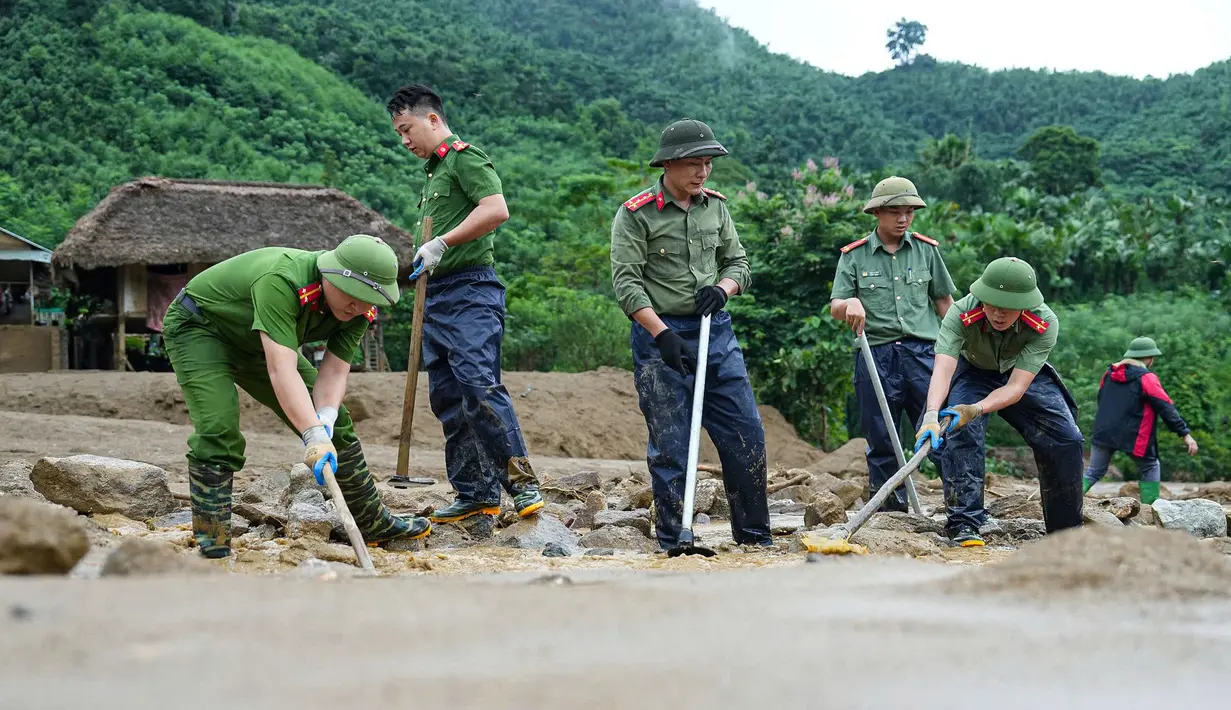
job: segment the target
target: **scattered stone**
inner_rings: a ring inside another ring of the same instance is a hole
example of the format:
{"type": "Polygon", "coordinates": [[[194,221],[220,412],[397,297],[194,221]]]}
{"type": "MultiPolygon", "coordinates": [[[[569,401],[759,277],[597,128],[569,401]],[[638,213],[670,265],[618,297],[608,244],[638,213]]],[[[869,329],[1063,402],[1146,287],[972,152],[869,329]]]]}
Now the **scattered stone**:
{"type": "Polygon", "coordinates": [[[614,556],[615,552],[614,548],[592,548],[585,551],[585,556],[614,556]]]}
{"type": "Polygon", "coordinates": [[[795,501],[793,502],[806,501],[813,495],[814,490],[805,484],[799,484],[780,489],[768,494],[768,500],[795,501]]]}
{"type": "Polygon", "coordinates": [[[1097,506],[1111,513],[1121,520],[1124,521],[1134,517],[1140,512],[1141,504],[1139,500],[1135,498],[1125,497],[1115,497],[1117,498],[1103,499],[1096,503],[1097,506]]]}
{"type": "Polygon", "coordinates": [[[836,450],[828,453],[818,462],[809,466],[807,470],[816,473],[828,473],[839,478],[856,480],[861,477],[866,479],[867,474],[866,453],[867,444],[864,438],[852,438],[836,450]]]}
{"type": "Polygon", "coordinates": [[[145,523],[134,520],[122,515],[113,513],[89,516],[95,523],[114,535],[125,537],[135,535],[146,535],[149,531],[149,526],[145,523]]]}
{"type": "Polygon", "coordinates": [[[267,523],[263,523],[249,532],[255,533],[261,540],[268,541],[276,539],[279,535],[280,530],[277,526],[267,523]]]}
{"type": "MultiPolygon", "coordinates": [[[[248,533],[252,527],[249,521],[244,517],[233,512],[231,523],[231,531],[232,537],[237,537],[248,533]]],[[[191,518],[188,523],[191,524],[191,518]]]]}
{"type": "Polygon", "coordinates": [[[1223,555],[1231,555],[1231,538],[1227,537],[1221,537],[1217,538],[1208,538],[1201,540],[1202,544],[1208,545],[1208,547],[1223,555]]]}
{"type": "Polygon", "coordinates": [[[1182,496],[1186,499],[1193,498],[1199,498],[1213,500],[1225,506],[1231,503],[1231,481],[1213,481],[1208,483],[1200,484],[1193,493],[1182,496]]]}
{"type": "Polygon", "coordinates": [[[1123,523],[1120,519],[1110,512],[1096,505],[1083,505],[1082,513],[1083,517],[1083,522],[1087,525],[1101,525],[1111,527],[1123,527],[1123,523]]]}
{"type": "Polygon", "coordinates": [[[0,574],[66,574],[89,550],[89,542],[84,524],[72,511],[57,506],[18,496],[7,495],[0,498],[0,574]]]}
{"type": "Polygon", "coordinates": [[[607,510],[601,511],[594,516],[593,529],[597,530],[609,526],[622,526],[634,528],[647,537],[651,535],[652,527],[648,510],[643,509],[632,511],[619,511],[607,510]]]}
{"type": "Polygon", "coordinates": [[[547,543],[544,547],[542,554],[545,557],[566,557],[570,556],[569,551],[562,546],[556,543],[547,543]]]}
{"type": "Polygon", "coordinates": [[[771,534],[778,535],[790,535],[805,528],[805,516],[770,515],[770,520],[771,534]]]}
{"type": "Polygon", "coordinates": [[[944,524],[923,516],[901,512],[877,512],[871,516],[865,526],[872,529],[887,530],[910,533],[925,533],[942,534],[944,530],[944,524]]]}
{"type": "Polygon", "coordinates": [[[1158,499],[1152,506],[1161,526],[1168,529],[1184,530],[1195,537],[1225,537],[1227,533],[1227,516],[1221,505],[1214,501],[1203,499],[1179,500],[1170,500],[1158,499]]]}
{"type": "Polygon", "coordinates": [[[342,562],[322,560],[314,557],[310,557],[298,563],[293,576],[302,579],[320,581],[331,581],[362,576],[367,576],[371,574],[353,566],[342,562]]]}
{"type": "Polygon", "coordinates": [[[496,544],[501,546],[525,549],[542,549],[551,542],[572,553],[578,551],[578,535],[567,527],[557,518],[544,512],[532,518],[524,520],[502,531],[496,538],[496,544]]]}
{"type": "Polygon", "coordinates": [[[992,501],[987,507],[987,511],[990,516],[999,519],[1035,519],[1042,520],[1044,516],[1040,499],[1031,500],[1027,494],[1014,493],[992,501]]]}
{"type": "MultiPolygon", "coordinates": [[[[191,508],[185,508],[174,512],[156,517],[151,521],[151,525],[155,528],[172,528],[183,525],[191,526],[192,522],[192,512],[191,508]]],[[[232,533],[234,536],[234,529],[232,533]]]]}
{"type": "Polygon", "coordinates": [[[293,539],[307,536],[328,539],[337,523],[335,516],[326,506],[324,498],[320,491],[315,489],[301,489],[295,496],[288,511],[288,520],[286,528],[287,536],[293,539]]]}
{"type": "Polygon", "coordinates": [[[608,548],[632,550],[651,553],[657,551],[658,545],[656,541],[643,535],[634,528],[622,526],[610,526],[590,532],[580,538],[579,543],[583,548],[608,548]]]}
{"type": "Polygon", "coordinates": [[[826,489],[820,489],[815,491],[806,506],[803,518],[805,527],[813,528],[819,525],[828,526],[843,523],[847,521],[846,507],[837,495],[826,489]]]}
{"type": "Polygon", "coordinates": [[[588,493],[581,509],[576,515],[571,528],[584,528],[589,529],[594,527],[595,516],[601,512],[607,511],[607,501],[604,493],[600,490],[595,490],[588,493]]]}
{"type": "Polygon", "coordinates": [[[30,477],[32,465],[22,460],[12,460],[0,464],[0,495],[7,495],[28,498],[43,502],[48,502],[46,498],[36,490],[30,477]]]}
{"type": "Polygon", "coordinates": [[[839,498],[843,505],[844,509],[850,509],[863,497],[865,490],[865,486],[853,480],[840,480],[829,490],[839,498]]]}
{"type": "MultiPolygon", "coordinates": [[[[490,515],[475,515],[452,524],[458,527],[462,530],[472,539],[478,541],[492,539],[495,529],[495,517],[490,515]]],[[[544,513],[542,512],[534,517],[536,518],[543,517],[544,513]]],[[[517,523],[509,527],[516,527],[517,523]]]]}
{"type": "MultiPolygon", "coordinates": [[[[392,541],[388,544],[390,549],[395,549],[394,544],[400,542],[419,545],[416,549],[456,549],[474,546],[479,541],[460,523],[442,523],[433,525],[432,533],[426,538],[415,541],[408,540],[392,541]]],[[[482,533],[483,527],[478,525],[477,529],[482,533]]]]}
{"type": "Polygon", "coordinates": [[[391,510],[401,514],[410,514],[425,516],[434,510],[446,507],[454,501],[452,495],[438,491],[429,491],[410,489],[403,489],[380,486],[378,492],[382,500],[391,510]]]}
{"type": "Polygon", "coordinates": [[[296,463],[292,468],[288,476],[289,483],[287,493],[289,503],[299,499],[304,492],[316,491],[324,498],[328,498],[329,494],[326,486],[318,483],[311,469],[302,463],[296,463]]]}
{"type": "Polygon", "coordinates": [[[719,496],[725,497],[725,488],[721,480],[714,479],[709,479],[697,482],[696,490],[694,500],[694,512],[698,512],[709,513],[714,506],[716,501],[719,496]]]}
{"type": "Polygon", "coordinates": [[[1159,522],[1152,506],[1148,504],[1141,504],[1139,512],[1135,519],[1139,521],[1144,525],[1149,526],[1156,526],[1161,527],[1161,523],[1159,522]]]}
{"type": "Polygon", "coordinates": [[[805,503],[791,500],[769,500],[768,505],[769,513],[786,514],[804,514],[807,507],[805,503]]]}
{"type": "Polygon", "coordinates": [[[865,525],[850,538],[850,542],[865,546],[871,554],[917,557],[923,557],[940,554],[942,542],[938,535],[932,534],[918,534],[889,530],[870,529],[865,525]]]}
{"type": "Polygon", "coordinates": [[[89,455],[76,455],[63,458],[44,457],[35,464],[31,472],[31,479],[36,490],[52,502],[67,506],[83,513],[121,513],[131,518],[143,520],[176,510],[179,506],[169,490],[167,473],[162,469],[146,463],[89,455]]]}
{"type": "Polygon", "coordinates": [[[714,501],[707,513],[713,518],[728,519],[731,517],[730,504],[724,488],[720,490],[716,491],[714,501]]]}
{"type": "Polygon", "coordinates": [[[252,479],[238,494],[237,501],[244,503],[263,504],[279,507],[285,507],[289,501],[290,478],[287,471],[279,469],[266,471],[262,474],[252,479]]]}
{"type": "Polygon", "coordinates": [[[270,525],[279,529],[285,528],[288,523],[287,511],[269,504],[239,503],[232,506],[233,515],[237,514],[248,520],[250,524],[263,525],[270,525]]]}
{"type": "Polygon", "coordinates": [[[575,508],[572,506],[584,506],[583,502],[571,500],[567,503],[559,503],[547,502],[541,512],[558,518],[564,525],[571,528],[576,525],[576,519],[579,508],[575,508]]]}
{"type": "MultiPolygon", "coordinates": [[[[697,513],[694,517],[694,525],[707,525],[711,523],[711,519],[709,515],[705,513],[697,513]]],[[[649,534],[647,532],[647,537],[649,534]]]]}
{"type": "Polygon", "coordinates": [[[580,471],[544,481],[540,486],[540,491],[549,502],[564,503],[575,500],[584,500],[586,495],[589,491],[601,489],[601,482],[597,471],[580,471]]]}
{"type": "MultiPolygon", "coordinates": [[[[1132,481],[1122,485],[1118,492],[1118,497],[1130,497],[1140,499],[1139,481],[1132,481]]],[[[1159,495],[1161,499],[1165,499],[1172,500],[1176,498],[1172,491],[1164,484],[1160,484],[1159,495]]]]}
{"type": "Polygon", "coordinates": [[[643,485],[636,489],[630,496],[628,500],[633,509],[640,508],[649,508],[653,505],[654,499],[652,487],[643,485]]]}
{"type": "Polygon", "coordinates": [[[206,574],[220,571],[215,567],[194,553],[186,553],[167,543],[147,538],[130,538],[125,540],[108,555],[101,569],[100,576],[149,576],[169,574],[206,574]]]}

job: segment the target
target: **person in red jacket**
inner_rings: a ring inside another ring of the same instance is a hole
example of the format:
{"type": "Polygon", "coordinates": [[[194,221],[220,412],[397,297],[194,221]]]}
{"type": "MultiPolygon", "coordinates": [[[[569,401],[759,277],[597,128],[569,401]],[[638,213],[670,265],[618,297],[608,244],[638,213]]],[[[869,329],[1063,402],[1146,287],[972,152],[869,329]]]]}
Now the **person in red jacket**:
{"type": "Polygon", "coordinates": [[[1152,338],[1140,337],[1132,341],[1122,360],[1108,367],[1101,380],[1089,462],[1083,477],[1083,489],[1087,491],[1106,474],[1113,451],[1123,451],[1137,463],[1140,474],[1139,492],[1142,503],[1151,504],[1158,498],[1161,472],[1156,433],[1157,417],[1161,415],[1168,428],[1184,438],[1190,456],[1197,453],[1198,447],[1186,423],[1163,388],[1156,374],[1149,369],[1161,352],[1152,338]]]}

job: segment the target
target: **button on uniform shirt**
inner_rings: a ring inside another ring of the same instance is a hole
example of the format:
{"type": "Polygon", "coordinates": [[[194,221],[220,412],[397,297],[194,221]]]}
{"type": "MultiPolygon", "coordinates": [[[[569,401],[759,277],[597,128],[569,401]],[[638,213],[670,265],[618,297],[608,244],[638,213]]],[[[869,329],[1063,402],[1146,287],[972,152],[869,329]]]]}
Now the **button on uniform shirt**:
{"type": "Polygon", "coordinates": [[[699,288],[715,284],[723,278],[731,278],[743,293],[751,284],[751,274],[748,261],[722,194],[704,187],[701,194],[691,198],[691,206],[686,210],[666,191],[661,178],[655,186],[625,202],[613,220],[611,243],[612,285],[622,310],[627,316],[648,306],[661,315],[691,315],[695,313],[695,293],[699,288]]]}
{"type": "Polygon", "coordinates": [[[328,350],[344,361],[351,361],[370,322],[376,318],[377,310],[374,306],[365,314],[342,323],[328,309],[322,290],[322,277],[315,263],[322,252],[278,247],[267,247],[238,255],[206,269],[188,282],[186,292],[198,306],[211,329],[239,352],[260,359],[265,358],[260,333],[264,332],[276,343],[295,350],[306,342],[326,341],[328,350]]]}
{"type": "Polygon", "coordinates": [[[878,345],[904,338],[914,338],[931,342],[936,341],[939,334],[940,318],[935,311],[934,300],[952,295],[956,289],[935,241],[925,236],[908,232],[903,238],[896,252],[890,255],[875,232],[842,248],[831,293],[831,299],[859,298],[867,314],[865,332],[870,345],[878,345]]]}
{"type": "Polygon", "coordinates": [[[1004,373],[1017,368],[1037,375],[1057,342],[1059,330],[1058,318],[1052,310],[1044,304],[1033,310],[1023,311],[1021,317],[1004,332],[996,331],[984,315],[980,301],[972,295],[968,295],[955,303],[942,321],[940,337],[935,346],[935,352],[957,358],[959,354],[975,367],[1004,373]]]}
{"type": "MultiPolygon", "coordinates": [[[[502,184],[488,156],[481,150],[462,141],[455,135],[451,135],[431,153],[423,168],[426,177],[419,204],[421,217],[416,226],[421,227],[423,218],[433,217],[433,236],[442,236],[466,220],[482,198],[502,193],[502,184]]],[[[494,265],[494,233],[488,233],[478,239],[447,249],[433,274],[433,279],[467,267],[494,265]]]]}

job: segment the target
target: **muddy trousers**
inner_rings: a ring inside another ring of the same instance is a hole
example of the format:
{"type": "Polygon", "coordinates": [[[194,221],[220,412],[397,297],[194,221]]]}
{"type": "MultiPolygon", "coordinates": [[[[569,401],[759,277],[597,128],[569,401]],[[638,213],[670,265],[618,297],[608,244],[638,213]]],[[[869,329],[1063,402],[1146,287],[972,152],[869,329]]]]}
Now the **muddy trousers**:
{"type": "MultiPolygon", "coordinates": [[[[771,541],[766,487],[767,465],[764,430],[738,343],[732,331],[730,315],[721,310],[712,317],[702,424],[717,449],[720,458],[734,539],[739,544],[757,544],[771,541]]],[[[655,529],[660,547],[666,549],[676,545],[681,529],[691,418],[694,377],[683,377],[665,364],[652,335],[634,322],[631,334],[635,383],[648,431],[647,463],[651,474],[656,512],[655,529]]],[[[663,322],[696,349],[700,332],[700,317],[663,316],[663,322]]]]}
{"type": "MultiPolygon", "coordinates": [[[[228,550],[233,474],[244,467],[245,440],[240,429],[240,413],[237,386],[275,412],[290,429],[295,430],[282,411],[270,381],[264,359],[238,353],[215,333],[203,316],[188,312],[181,303],[171,305],[164,322],[164,340],[195,431],[188,439],[189,478],[195,534],[202,553],[208,556],[225,556],[228,550]]],[[[336,477],[348,505],[366,539],[373,541],[403,534],[410,529],[409,522],[392,515],[380,501],[346,408],[341,405],[332,438],[339,455],[336,477]]],[[[301,354],[298,369],[310,392],[315,382],[317,372],[301,354]]]]}
{"type": "MultiPolygon", "coordinates": [[[[1102,479],[1106,474],[1113,454],[1115,450],[1109,447],[1092,444],[1090,456],[1083,478],[1092,485],[1102,479]]],[[[1159,482],[1161,478],[1161,467],[1159,458],[1146,458],[1128,454],[1137,466],[1141,481],[1152,482],[1159,482]]]]}
{"type": "MultiPolygon", "coordinates": [[[[934,363],[934,350],[931,342],[909,338],[870,347],[890,411],[893,425],[897,427],[904,412],[915,431],[926,408],[926,399],[934,363]]],[[[860,350],[855,350],[854,386],[860,415],[861,432],[868,443],[865,453],[869,472],[868,500],[898,471],[899,465],[873,385],[872,378],[860,350]]],[[[882,511],[907,511],[906,486],[899,486],[881,507],[882,511]]],[[[935,452],[928,457],[939,470],[941,463],[941,452],[935,452]]]]}
{"type": "MultiPolygon", "coordinates": [[[[1049,364],[1045,364],[1021,399],[1015,404],[996,413],[1022,435],[1032,450],[1039,470],[1041,497],[1046,529],[1048,533],[1081,525],[1083,496],[1081,480],[1083,462],[1082,435],[1075,422],[1076,412],[1059,377],[1049,364]]],[[[986,417],[981,417],[947,437],[942,448],[942,473],[948,516],[947,529],[951,534],[962,525],[978,527],[987,521],[984,506],[986,417]]],[[[974,403],[1008,382],[1009,374],[974,367],[960,357],[948,399],[948,406],[974,403]]]]}
{"type": "Polygon", "coordinates": [[[509,393],[501,381],[501,348],[504,331],[505,289],[490,266],[464,269],[429,281],[423,332],[422,361],[428,374],[430,407],[444,429],[447,476],[460,502],[499,504],[502,488],[512,496],[538,487],[538,481],[528,459],[528,452],[509,393]]]}

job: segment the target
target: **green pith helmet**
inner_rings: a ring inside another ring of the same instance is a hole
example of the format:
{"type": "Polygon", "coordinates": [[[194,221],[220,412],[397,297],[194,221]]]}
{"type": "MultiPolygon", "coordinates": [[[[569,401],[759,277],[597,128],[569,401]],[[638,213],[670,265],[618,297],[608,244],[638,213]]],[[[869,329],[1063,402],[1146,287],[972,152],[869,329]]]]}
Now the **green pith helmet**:
{"type": "Polygon", "coordinates": [[[1132,340],[1128,348],[1123,357],[1137,359],[1147,357],[1154,357],[1163,355],[1152,338],[1146,337],[1139,337],[1132,340]]]}
{"type": "Polygon", "coordinates": [[[982,275],[970,286],[970,291],[980,302],[994,307],[1013,310],[1026,310],[1035,308],[1043,303],[1044,299],[1037,285],[1037,279],[1033,268],[1026,262],[1015,257],[1002,257],[991,262],[985,269],[982,275]]]}
{"type": "Polygon", "coordinates": [[[399,290],[397,285],[398,261],[394,250],[380,238],[358,233],[347,238],[335,249],[322,253],[317,260],[317,267],[327,281],[351,297],[376,306],[392,306],[399,300],[399,290]]]}
{"type": "Polygon", "coordinates": [[[661,167],[665,161],[671,160],[709,156],[714,157],[724,156],[729,153],[715,138],[713,131],[703,122],[691,119],[684,119],[669,125],[661,135],[659,149],[650,162],[650,167],[661,167]]]}
{"type": "Polygon", "coordinates": [[[863,212],[871,215],[876,208],[891,206],[912,206],[918,208],[926,208],[926,203],[921,199],[913,182],[905,178],[892,176],[882,180],[875,186],[871,198],[865,205],[863,212]]]}

